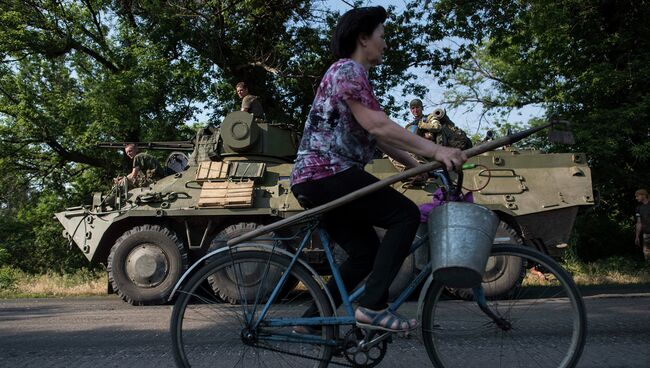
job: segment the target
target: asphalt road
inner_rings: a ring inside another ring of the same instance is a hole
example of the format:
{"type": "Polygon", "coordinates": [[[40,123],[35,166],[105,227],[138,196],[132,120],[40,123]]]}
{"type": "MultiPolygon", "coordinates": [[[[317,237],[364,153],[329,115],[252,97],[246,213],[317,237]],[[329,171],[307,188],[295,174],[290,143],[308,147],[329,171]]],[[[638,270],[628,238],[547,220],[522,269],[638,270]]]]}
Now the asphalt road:
{"type": "MultiPolygon", "coordinates": [[[[0,300],[0,367],[150,367],[154,368],[173,367],[173,358],[170,351],[169,321],[171,312],[171,306],[143,307],[132,307],[112,296],[94,298],[30,299],[0,300]]],[[[650,286],[622,290],[618,288],[584,290],[585,302],[588,311],[589,331],[586,347],[579,367],[590,368],[607,367],[650,368],[650,286]]],[[[417,338],[401,339],[390,345],[387,356],[380,366],[385,367],[412,367],[430,366],[424,347],[417,338]]]]}

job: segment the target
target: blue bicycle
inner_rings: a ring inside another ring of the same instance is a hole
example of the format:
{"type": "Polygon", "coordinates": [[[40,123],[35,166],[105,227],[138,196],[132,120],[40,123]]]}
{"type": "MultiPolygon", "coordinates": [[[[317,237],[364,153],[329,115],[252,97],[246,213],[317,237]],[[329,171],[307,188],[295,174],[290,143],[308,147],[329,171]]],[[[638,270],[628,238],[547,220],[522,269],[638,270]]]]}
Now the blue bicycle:
{"type": "MultiPolygon", "coordinates": [[[[217,366],[222,367],[325,367],[329,364],[356,367],[372,367],[380,364],[390,343],[395,341],[393,333],[360,328],[355,325],[352,306],[365,289],[362,285],[350,293],[343,287],[327,234],[319,225],[321,213],[381,187],[440,167],[439,163],[431,162],[390,177],[331,202],[231,239],[223,239],[223,247],[199,259],[183,276],[172,294],[176,299],[171,318],[172,351],[179,367],[217,366]],[[303,260],[304,251],[313,240],[319,238],[344,304],[335,310],[330,292],[325,287],[321,276],[303,260]],[[317,307],[317,317],[304,317],[304,312],[313,304],[317,307]],[[282,228],[287,236],[281,237],[272,232],[282,228]]],[[[433,365],[440,368],[485,366],[494,367],[575,367],[583,350],[586,337],[586,314],[582,299],[570,275],[551,258],[532,249],[514,244],[493,246],[481,284],[470,290],[455,290],[453,294],[472,297],[459,300],[450,296],[445,285],[432,277],[432,262],[422,266],[417,276],[389,307],[397,311],[416,290],[420,290],[416,313],[423,342],[433,365]],[[507,263],[508,270],[519,269],[520,274],[515,287],[508,293],[496,292],[495,281],[507,263]]],[[[557,121],[517,133],[465,150],[468,157],[515,142],[532,134],[561,123],[557,121]]],[[[411,253],[428,244],[428,235],[424,233],[412,243],[411,253]]],[[[462,186],[459,178],[456,190],[462,186]]]]}
{"type": "MultiPolygon", "coordinates": [[[[364,291],[364,284],[349,293],[343,285],[327,233],[319,226],[320,216],[314,216],[292,225],[293,235],[284,237],[269,233],[233,246],[225,246],[203,257],[183,276],[175,293],[177,297],[172,314],[171,329],[174,358],[179,367],[217,366],[222,367],[326,367],[330,364],[353,367],[374,367],[382,361],[390,344],[395,338],[394,333],[361,328],[355,325],[353,305],[364,291]],[[344,304],[335,310],[330,292],[326,289],[322,278],[300,255],[315,237],[320,240],[344,304]],[[303,317],[304,312],[314,303],[318,312],[317,317],[303,317]],[[287,251],[286,243],[298,244],[294,252],[287,251]]],[[[581,296],[570,275],[553,259],[533,249],[517,245],[493,245],[481,285],[460,294],[472,296],[471,300],[453,298],[444,285],[432,277],[432,262],[423,266],[415,278],[389,307],[396,312],[416,290],[421,290],[417,306],[417,318],[422,340],[433,366],[441,368],[484,366],[495,367],[575,367],[584,347],[586,336],[586,312],[581,296]],[[518,265],[521,272],[516,287],[506,294],[493,292],[495,275],[503,264],[518,265]],[[543,278],[530,271],[533,267],[544,272],[543,278]]],[[[412,243],[411,253],[429,243],[425,232],[412,243]]],[[[462,176],[458,177],[457,190],[461,187],[462,176]]]]}

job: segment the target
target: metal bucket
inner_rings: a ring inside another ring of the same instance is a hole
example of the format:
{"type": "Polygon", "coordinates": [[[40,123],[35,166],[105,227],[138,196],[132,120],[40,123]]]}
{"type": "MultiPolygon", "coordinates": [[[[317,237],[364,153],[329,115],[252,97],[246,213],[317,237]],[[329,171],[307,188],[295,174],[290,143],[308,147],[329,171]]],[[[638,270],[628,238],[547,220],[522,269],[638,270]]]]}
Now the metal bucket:
{"type": "Polygon", "coordinates": [[[435,279],[450,287],[459,288],[467,288],[478,286],[481,282],[499,222],[498,218],[491,210],[475,204],[459,202],[450,202],[433,209],[429,215],[428,220],[429,238],[433,275],[435,279]]]}

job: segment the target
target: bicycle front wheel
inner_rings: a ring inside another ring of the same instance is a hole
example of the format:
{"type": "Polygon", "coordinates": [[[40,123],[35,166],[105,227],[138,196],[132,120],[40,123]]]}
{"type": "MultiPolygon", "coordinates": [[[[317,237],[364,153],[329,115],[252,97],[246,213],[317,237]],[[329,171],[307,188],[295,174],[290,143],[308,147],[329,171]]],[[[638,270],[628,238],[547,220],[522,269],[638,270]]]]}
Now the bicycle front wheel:
{"type": "Polygon", "coordinates": [[[334,340],[335,326],[319,326],[310,329],[313,334],[297,334],[293,326],[270,326],[269,321],[283,319],[299,318],[313,302],[320,317],[332,316],[331,305],[319,285],[305,267],[296,262],[289,274],[290,283],[298,279],[298,285],[291,291],[282,293],[274,302],[268,304],[264,317],[260,318],[271,295],[272,291],[288,268],[291,259],[287,256],[266,251],[248,250],[235,250],[225,252],[202,267],[180,290],[172,312],[171,329],[174,356],[179,367],[326,367],[331,358],[332,347],[323,342],[334,340]],[[214,275],[228,275],[239,295],[239,303],[235,305],[223,301],[214,291],[214,275]]]}
{"type": "Polygon", "coordinates": [[[544,271],[543,278],[528,271],[521,286],[512,296],[489,299],[487,305],[493,316],[481,309],[476,301],[456,300],[446,297],[443,285],[437,283],[428,290],[424,300],[422,319],[422,335],[427,352],[434,366],[440,368],[463,367],[575,367],[584,347],[586,335],[586,314],[583,301],[576,286],[569,274],[551,258],[532,249],[518,246],[503,245],[494,247],[491,255],[514,257],[526,265],[541,265],[544,271]]]}

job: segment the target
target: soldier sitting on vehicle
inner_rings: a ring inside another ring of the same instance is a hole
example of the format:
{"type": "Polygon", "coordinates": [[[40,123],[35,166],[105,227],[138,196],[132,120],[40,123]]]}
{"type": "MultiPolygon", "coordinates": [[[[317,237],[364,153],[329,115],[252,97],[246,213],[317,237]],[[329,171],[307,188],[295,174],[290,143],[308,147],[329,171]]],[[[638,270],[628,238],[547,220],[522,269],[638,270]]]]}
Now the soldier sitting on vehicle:
{"type": "Polygon", "coordinates": [[[494,140],[495,138],[495,134],[493,130],[488,130],[485,135],[484,139],[480,142],[482,143],[485,142],[489,142],[494,140]]]}
{"type": "Polygon", "coordinates": [[[157,180],[163,178],[165,175],[165,171],[157,159],[147,153],[141,152],[135,144],[131,143],[126,145],[124,149],[125,154],[133,161],[132,171],[127,176],[114,179],[114,184],[124,184],[125,179],[129,188],[135,188],[148,186],[157,180]]]}

